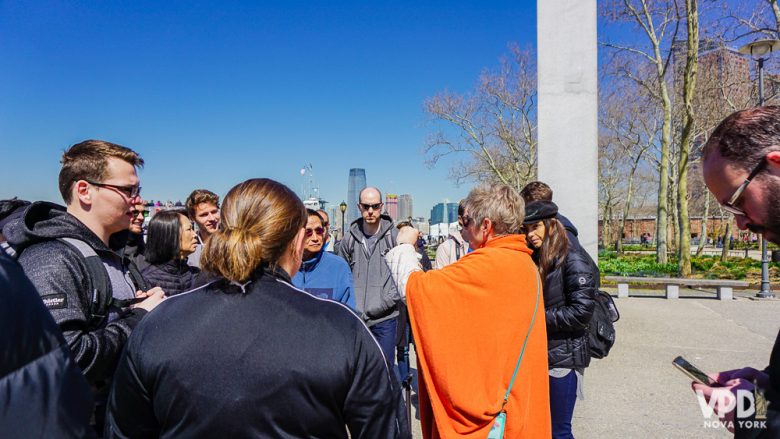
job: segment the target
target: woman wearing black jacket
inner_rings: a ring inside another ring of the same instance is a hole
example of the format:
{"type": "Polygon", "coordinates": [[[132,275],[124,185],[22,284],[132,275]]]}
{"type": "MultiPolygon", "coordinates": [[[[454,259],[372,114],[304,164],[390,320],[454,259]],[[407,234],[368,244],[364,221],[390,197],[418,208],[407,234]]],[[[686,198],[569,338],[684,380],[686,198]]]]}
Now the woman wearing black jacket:
{"type": "Polygon", "coordinates": [[[380,348],[361,320],[341,303],[320,299],[293,287],[289,278],[301,267],[307,214],[298,196],[287,187],[269,179],[251,179],[235,187],[227,194],[222,208],[220,230],[210,237],[201,258],[203,269],[217,279],[200,288],[165,300],[134,329],[114,377],[107,426],[106,437],[178,437],[389,438],[410,437],[398,390],[380,348]]]}
{"type": "Polygon", "coordinates": [[[534,250],[533,258],[539,268],[542,277],[548,342],[548,360],[550,372],[550,401],[553,438],[572,438],[571,421],[576,400],[581,393],[583,373],[590,362],[587,327],[592,317],[595,305],[595,292],[599,286],[598,268],[582,247],[575,241],[569,241],[564,227],[555,217],[558,210],[556,205],[549,201],[537,201],[527,204],[524,230],[530,245],[534,250]]]}
{"type": "Polygon", "coordinates": [[[142,275],[152,287],[161,287],[168,297],[182,293],[191,289],[200,270],[187,264],[187,257],[195,251],[197,244],[197,238],[191,222],[183,212],[175,210],[159,211],[152,219],[149,225],[146,246],[144,255],[145,265],[141,270],[142,275]]]}

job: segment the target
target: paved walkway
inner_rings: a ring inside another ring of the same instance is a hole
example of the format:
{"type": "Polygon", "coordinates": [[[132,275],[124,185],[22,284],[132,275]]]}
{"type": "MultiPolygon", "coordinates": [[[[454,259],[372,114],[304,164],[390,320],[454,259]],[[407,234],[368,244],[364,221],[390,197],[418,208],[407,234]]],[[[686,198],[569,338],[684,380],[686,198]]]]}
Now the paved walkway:
{"type": "MultiPolygon", "coordinates": [[[[616,300],[622,319],[616,324],[618,340],[608,358],[593,361],[585,376],[585,400],[577,402],[573,422],[575,435],[578,439],[599,438],[718,438],[731,437],[726,431],[706,428],[695,394],[690,389],[689,380],[670,364],[678,354],[706,371],[727,370],[744,366],[765,367],[780,324],[780,300],[757,301],[748,299],[754,293],[736,293],[736,300],[724,302],[713,299],[713,294],[692,290],[681,290],[681,300],[667,300],[663,298],[663,291],[631,290],[642,296],[616,300]]],[[[415,438],[420,438],[419,421],[414,421],[415,438]]]]}

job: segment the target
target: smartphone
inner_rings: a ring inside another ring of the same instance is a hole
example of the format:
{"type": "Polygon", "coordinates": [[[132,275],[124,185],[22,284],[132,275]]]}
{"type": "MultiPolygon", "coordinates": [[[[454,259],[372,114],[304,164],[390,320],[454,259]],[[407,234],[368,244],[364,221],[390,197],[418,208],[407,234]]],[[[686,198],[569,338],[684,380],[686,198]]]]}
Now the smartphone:
{"type": "Polygon", "coordinates": [[[716,387],[720,385],[705,373],[691,364],[682,357],[678,356],[673,360],[673,364],[683,373],[694,381],[711,387],[716,387]]]}

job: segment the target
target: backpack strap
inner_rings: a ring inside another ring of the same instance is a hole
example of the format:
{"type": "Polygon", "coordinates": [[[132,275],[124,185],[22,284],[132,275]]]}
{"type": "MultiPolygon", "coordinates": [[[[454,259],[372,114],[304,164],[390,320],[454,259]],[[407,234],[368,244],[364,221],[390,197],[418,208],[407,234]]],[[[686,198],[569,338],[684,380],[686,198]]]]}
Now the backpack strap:
{"type": "Polygon", "coordinates": [[[462,255],[461,254],[461,246],[459,242],[452,236],[450,235],[449,239],[451,239],[455,245],[456,261],[460,259],[462,255]]]}
{"type": "Polygon", "coordinates": [[[349,265],[351,270],[352,266],[352,256],[354,248],[355,239],[350,230],[347,230],[340,244],[339,250],[341,254],[345,256],[349,265]]]}
{"type": "Polygon", "coordinates": [[[141,274],[136,264],[130,259],[126,257],[123,257],[123,262],[128,269],[128,273],[134,285],[137,290],[146,291],[150,288],[150,286],[141,274]]]}
{"type": "Polygon", "coordinates": [[[83,241],[73,238],[59,238],[58,240],[65,243],[74,249],[80,254],[87,269],[91,293],[89,325],[93,327],[99,327],[108,316],[108,311],[112,301],[112,290],[110,280],[102,261],[93,248],[83,241]]]}

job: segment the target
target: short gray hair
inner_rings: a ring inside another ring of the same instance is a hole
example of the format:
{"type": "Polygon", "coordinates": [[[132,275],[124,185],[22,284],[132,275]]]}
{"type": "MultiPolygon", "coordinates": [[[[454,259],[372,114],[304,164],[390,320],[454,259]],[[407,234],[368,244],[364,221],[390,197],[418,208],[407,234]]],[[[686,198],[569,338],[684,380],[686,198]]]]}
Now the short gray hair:
{"type": "Polygon", "coordinates": [[[500,185],[482,185],[472,189],[464,201],[465,209],[468,210],[468,215],[476,221],[481,222],[486,218],[490,219],[494,226],[494,233],[498,235],[519,234],[525,215],[525,202],[518,192],[510,186],[502,184],[500,185]]]}

